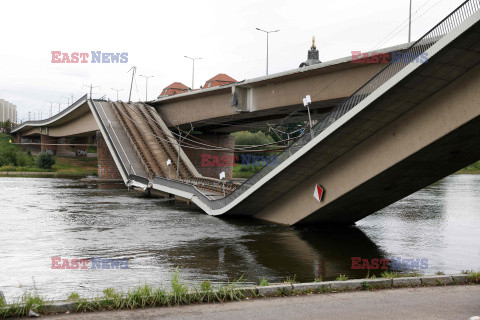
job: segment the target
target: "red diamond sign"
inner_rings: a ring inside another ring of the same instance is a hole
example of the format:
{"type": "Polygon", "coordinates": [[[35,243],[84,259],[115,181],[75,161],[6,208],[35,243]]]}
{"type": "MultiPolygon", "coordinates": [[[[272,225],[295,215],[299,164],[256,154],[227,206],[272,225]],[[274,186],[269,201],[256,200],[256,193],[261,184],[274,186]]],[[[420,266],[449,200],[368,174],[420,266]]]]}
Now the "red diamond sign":
{"type": "Polygon", "coordinates": [[[316,184],[313,196],[317,201],[321,202],[324,194],[324,189],[320,186],[317,184],[316,184]]]}

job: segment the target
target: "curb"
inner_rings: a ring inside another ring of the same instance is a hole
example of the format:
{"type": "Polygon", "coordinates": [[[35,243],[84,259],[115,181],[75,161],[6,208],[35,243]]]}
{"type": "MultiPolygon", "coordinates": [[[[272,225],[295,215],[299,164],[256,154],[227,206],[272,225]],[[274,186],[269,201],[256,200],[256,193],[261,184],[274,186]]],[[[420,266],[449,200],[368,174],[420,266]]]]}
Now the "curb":
{"type": "MultiPolygon", "coordinates": [[[[380,289],[409,287],[430,286],[439,286],[465,284],[475,282],[466,274],[456,274],[452,275],[440,275],[416,277],[405,277],[389,279],[361,279],[341,281],[332,281],[286,284],[281,284],[266,286],[261,286],[237,288],[235,290],[242,293],[246,296],[271,297],[282,295],[288,295],[300,293],[306,293],[339,292],[363,290],[380,289]]],[[[56,301],[47,305],[49,313],[59,313],[76,312],[77,301],[56,301]]],[[[100,301],[93,299],[89,301],[100,301]]]]}

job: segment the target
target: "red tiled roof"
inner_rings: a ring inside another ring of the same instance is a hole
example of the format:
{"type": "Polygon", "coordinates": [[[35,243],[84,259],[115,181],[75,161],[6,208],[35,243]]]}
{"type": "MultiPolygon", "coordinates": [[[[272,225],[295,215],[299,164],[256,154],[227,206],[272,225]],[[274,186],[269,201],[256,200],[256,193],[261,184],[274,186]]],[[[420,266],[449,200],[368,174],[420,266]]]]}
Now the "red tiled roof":
{"type": "Polygon", "coordinates": [[[175,82],[170,85],[164,88],[164,90],[167,89],[190,89],[187,86],[179,82],[175,82]]]}
{"type": "Polygon", "coordinates": [[[189,88],[183,84],[179,82],[175,82],[170,85],[164,88],[161,92],[159,96],[160,97],[169,96],[177,94],[182,93],[189,91],[189,88]]]}
{"type": "Polygon", "coordinates": [[[225,74],[219,74],[206,81],[207,83],[210,82],[218,81],[221,82],[227,82],[229,83],[236,82],[238,81],[229,76],[225,74]]]}

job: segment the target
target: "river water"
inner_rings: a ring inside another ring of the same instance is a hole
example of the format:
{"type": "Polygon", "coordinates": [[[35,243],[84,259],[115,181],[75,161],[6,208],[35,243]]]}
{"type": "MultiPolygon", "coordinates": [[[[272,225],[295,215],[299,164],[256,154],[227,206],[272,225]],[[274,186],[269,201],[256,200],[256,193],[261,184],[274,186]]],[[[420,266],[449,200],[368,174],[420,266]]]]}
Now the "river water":
{"type": "Polygon", "coordinates": [[[367,270],[353,270],[351,257],[393,259],[427,259],[427,267],[416,272],[423,274],[432,274],[436,272],[457,273],[464,269],[480,270],[480,175],[452,175],[358,222],[355,227],[331,228],[279,226],[251,219],[225,218],[210,217],[183,204],[174,204],[126,190],[122,184],[107,184],[65,179],[33,178],[0,178],[0,288],[8,299],[18,296],[35,285],[39,293],[49,298],[64,299],[73,291],[85,297],[92,297],[108,287],[126,290],[140,284],[147,283],[157,286],[167,285],[174,269],[180,267],[182,280],[194,283],[206,279],[215,284],[233,280],[242,276],[249,283],[257,283],[261,277],[275,283],[296,275],[297,281],[310,282],[317,276],[327,280],[335,279],[339,274],[345,274],[351,278],[361,278],[367,274],[367,270]],[[52,257],[88,259],[94,258],[117,259],[128,259],[128,269],[52,269],[52,257]]]}

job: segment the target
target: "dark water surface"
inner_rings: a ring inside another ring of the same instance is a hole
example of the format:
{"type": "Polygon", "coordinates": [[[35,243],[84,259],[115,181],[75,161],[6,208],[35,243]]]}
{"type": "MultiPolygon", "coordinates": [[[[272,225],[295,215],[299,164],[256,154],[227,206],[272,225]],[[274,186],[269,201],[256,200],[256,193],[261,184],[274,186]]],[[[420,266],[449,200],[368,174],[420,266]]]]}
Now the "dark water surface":
{"type": "Polygon", "coordinates": [[[299,281],[310,281],[319,276],[327,280],[345,274],[352,278],[364,277],[368,270],[352,270],[351,257],[428,259],[428,268],[417,272],[431,274],[436,272],[455,273],[468,269],[480,270],[480,175],[454,175],[410,196],[348,228],[288,227],[274,225],[251,219],[216,218],[203,214],[184,205],[174,205],[161,199],[147,198],[135,192],[129,192],[120,184],[100,184],[75,180],[36,178],[0,178],[0,288],[8,299],[17,296],[35,284],[39,292],[49,298],[66,298],[72,291],[87,297],[100,294],[107,286],[125,290],[146,282],[156,286],[167,285],[173,269],[179,265],[184,282],[194,282],[207,279],[217,284],[243,276],[252,284],[264,277],[271,282],[280,282],[295,275],[299,281]],[[128,269],[72,270],[52,269],[51,257],[88,258],[128,259],[128,269]]]}

